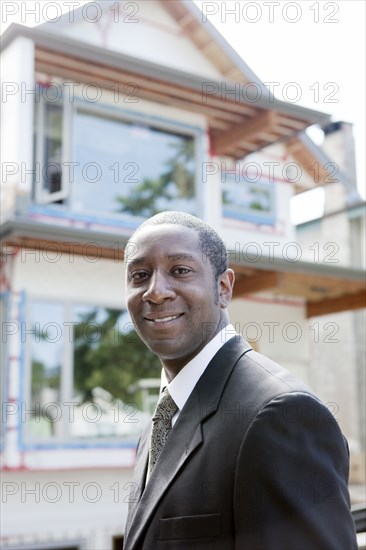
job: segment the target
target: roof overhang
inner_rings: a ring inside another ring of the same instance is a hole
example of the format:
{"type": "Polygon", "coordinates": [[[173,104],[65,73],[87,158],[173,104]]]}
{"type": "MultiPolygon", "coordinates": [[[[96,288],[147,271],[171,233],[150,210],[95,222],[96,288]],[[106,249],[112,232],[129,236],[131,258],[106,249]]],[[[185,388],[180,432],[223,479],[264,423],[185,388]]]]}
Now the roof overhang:
{"type": "MultiPolygon", "coordinates": [[[[245,258],[231,262],[231,267],[235,270],[236,280],[234,291],[234,298],[241,298],[265,291],[279,297],[296,297],[303,300],[307,317],[363,308],[366,304],[365,270],[317,263],[285,260],[281,257],[256,257],[246,253],[245,258]]],[[[69,254],[72,246],[72,254],[85,255],[85,246],[92,244],[87,250],[88,257],[95,254],[100,258],[108,258],[122,261],[124,256],[124,248],[132,230],[126,230],[125,234],[119,233],[107,233],[82,229],[63,227],[32,221],[24,220],[4,223],[1,240],[3,254],[14,254],[18,249],[34,250],[69,254]]],[[[229,252],[229,258],[235,258],[235,253],[229,252]]]]}
{"type": "Polygon", "coordinates": [[[217,155],[239,159],[250,153],[279,141],[287,141],[313,124],[323,125],[329,122],[330,116],[324,113],[275,99],[268,89],[256,81],[249,83],[242,77],[236,81],[224,78],[220,81],[195,75],[114,52],[38,28],[28,28],[13,23],[5,32],[3,38],[3,49],[18,36],[26,36],[35,43],[35,69],[51,81],[60,78],[77,83],[94,83],[105,89],[117,89],[128,94],[131,90],[126,88],[126,84],[133,83],[137,88],[139,98],[177,107],[206,116],[211,139],[212,152],[217,155]]]}
{"type": "Polygon", "coordinates": [[[255,257],[251,259],[246,253],[246,260],[232,266],[235,270],[237,280],[234,289],[234,297],[244,297],[249,294],[266,291],[278,297],[295,297],[303,299],[306,310],[306,316],[310,317],[339,312],[358,309],[366,307],[366,295],[365,274],[364,270],[303,261],[291,261],[276,257],[259,259],[255,257]]]}

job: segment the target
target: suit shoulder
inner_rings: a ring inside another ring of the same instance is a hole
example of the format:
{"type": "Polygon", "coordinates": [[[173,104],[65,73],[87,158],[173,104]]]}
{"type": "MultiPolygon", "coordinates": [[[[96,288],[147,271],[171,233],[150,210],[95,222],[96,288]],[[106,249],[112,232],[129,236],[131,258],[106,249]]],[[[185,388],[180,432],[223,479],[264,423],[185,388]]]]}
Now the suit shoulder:
{"type": "Polygon", "coordinates": [[[307,396],[319,403],[321,401],[311,389],[305,383],[292,373],[267,357],[254,351],[248,351],[245,355],[241,356],[234,368],[227,389],[230,393],[238,395],[245,393],[246,398],[253,402],[263,405],[280,396],[284,398],[290,394],[297,395],[297,399],[301,399],[301,396],[307,396]]]}
{"type": "Polygon", "coordinates": [[[251,350],[241,358],[243,366],[247,372],[248,376],[252,376],[256,378],[257,383],[271,381],[271,383],[281,389],[291,391],[300,391],[314,395],[313,391],[309,387],[309,386],[294,374],[271,359],[253,350],[251,350]]]}

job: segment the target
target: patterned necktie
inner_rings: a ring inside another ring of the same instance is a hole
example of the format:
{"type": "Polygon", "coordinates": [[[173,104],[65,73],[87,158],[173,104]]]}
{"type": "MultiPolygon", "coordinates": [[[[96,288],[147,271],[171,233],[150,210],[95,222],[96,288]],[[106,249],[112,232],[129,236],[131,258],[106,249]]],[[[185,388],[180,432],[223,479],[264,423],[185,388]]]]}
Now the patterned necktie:
{"type": "Polygon", "coordinates": [[[147,478],[148,479],[154,467],[163,448],[167,438],[172,428],[172,419],[178,410],[178,407],[170,395],[167,388],[165,388],[157,405],[152,420],[152,428],[150,444],[148,469],[147,478]]]}

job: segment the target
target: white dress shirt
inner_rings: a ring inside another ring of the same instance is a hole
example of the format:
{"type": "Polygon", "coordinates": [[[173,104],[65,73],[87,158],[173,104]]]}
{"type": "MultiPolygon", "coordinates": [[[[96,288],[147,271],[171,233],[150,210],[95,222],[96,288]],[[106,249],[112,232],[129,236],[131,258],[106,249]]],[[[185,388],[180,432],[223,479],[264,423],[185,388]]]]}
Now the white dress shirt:
{"type": "Polygon", "coordinates": [[[171,421],[173,427],[179,415],[195,386],[212,359],[222,346],[231,338],[238,335],[232,325],[228,324],[211,340],[205,346],[190,362],[186,364],[170,383],[168,383],[164,369],[162,368],[160,393],[167,387],[170,394],[179,409],[171,421]]]}

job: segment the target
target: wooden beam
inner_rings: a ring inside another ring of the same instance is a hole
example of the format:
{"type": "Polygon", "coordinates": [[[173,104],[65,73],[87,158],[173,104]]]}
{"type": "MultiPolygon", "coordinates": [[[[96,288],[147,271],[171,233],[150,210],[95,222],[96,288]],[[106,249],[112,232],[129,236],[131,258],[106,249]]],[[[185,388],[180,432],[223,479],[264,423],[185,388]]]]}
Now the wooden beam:
{"type": "Polygon", "coordinates": [[[252,143],[244,142],[239,143],[241,144],[235,144],[235,148],[236,147],[240,150],[244,149],[250,152],[254,152],[254,151],[258,150],[258,146],[252,143]]]}
{"type": "Polygon", "coordinates": [[[303,296],[308,302],[317,302],[321,300],[328,299],[333,300],[345,295],[351,295],[360,292],[365,288],[365,284],[363,280],[346,278],[341,278],[326,276],[322,276],[315,273],[287,272],[283,273],[282,288],[284,294],[299,295],[303,296]]]}
{"type": "Polygon", "coordinates": [[[249,276],[242,276],[237,279],[234,286],[234,299],[242,295],[259,292],[264,290],[268,290],[279,286],[281,278],[281,273],[277,272],[269,271],[258,271],[255,275],[249,276]]]}
{"type": "MultiPolygon", "coordinates": [[[[163,3],[164,7],[180,26],[185,33],[202,52],[205,57],[210,61],[221,74],[233,66],[233,62],[229,55],[221,48],[218,45],[209,32],[201,22],[201,24],[192,17],[192,22],[196,24],[185,24],[185,14],[189,14],[189,11],[185,5],[185,2],[177,2],[173,0],[164,0],[163,3]],[[212,43],[212,47],[205,51],[201,47],[210,42],[212,43]],[[208,54],[212,51],[212,55],[208,54]]],[[[238,75],[233,82],[240,81],[248,82],[248,76],[237,67],[238,75]]]]}
{"type": "Polygon", "coordinates": [[[200,49],[204,54],[208,54],[210,51],[214,50],[216,46],[214,42],[210,41],[209,40],[206,44],[202,45],[200,49]]]}
{"type": "MultiPolygon", "coordinates": [[[[182,108],[191,112],[202,114],[212,118],[219,125],[226,122],[229,124],[238,119],[238,114],[221,111],[220,114],[215,107],[208,107],[197,99],[188,99],[189,94],[184,98],[180,98],[178,94],[175,96],[159,91],[153,91],[149,88],[143,87],[142,81],[138,78],[131,78],[130,82],[132,82],[136,88],[137,100],[143,99],[182,108]]],[[[75,82],[80,83],[91,81],[95,84],[107,90],[111,89],[119,83],[121,84],[120,89],[127,95],[133,91],[133,86],[128,86],[127,76],[121,75],[118,80],[117,77],[113,80],[96,76],[87,76],[79,71],[75,71],[68,69],[66,71],[61,68],[56,71],[58,75],[65,78],[71,79],[75,82]]],[[[55,71],[48,66],[37,62],[37,71],[52,75],[55,71]]],[[[122,103],[123,97],[117,100],[122,103]]]]}
{"type": "Polygon", "coordinates": [[[307,302],[306,309],[306,314],[307,318],[315,316],[319,316],[327,314],[364,308],[366,307],[366,290],[362,290],[353,294],[348,294],[335,298],[322,300],[315,302],[307,302]]]}
{"type": "Polygon", "coordinates": [[[299,120],[294,118],[289,118],[281,114],[280,117],[280,122],[281,126],[283,126],[298,130],[306,128],[308,125],[306,121],[299,120]]]}
{"type": "MultiPolygon", "coordinates": [[[[280,137],[289,137],[293,135],[294,131],[292,128],[277,126],[277,133],[279,136],[280,137]]],[[[304,124],[302,127],[303,131],[306,127],[306,125],[304,122],[304,124]]]]}
{"type": "Polygon", "coordinates": [[[183,29],[194,20],[191,14],[189,13],[187,13],[179,19],[177,18],[176,20],[182,30],[183,29]]]}
{"type": "Polygon", "coordinates": [[[277,140],[278,138],[279,137],[268,131],[263,131],[258,134],[258,139],[262,140],[263,141],[269,141],[273,142],[277,140]]]}
{"type": "MultiPolygon", "coordinates": [[[[204,103],[202,90],[193,90],[163,81],[157,80],[133,73],[119,70],[115,68],[103,65],[92,65],[86,61],[76,57],[67,56],[44,48],[36,48],[35,60],[36,70],[50,75],[54,77],[71,78],[75,83],[91,82],[95,83],[106,89],[116,90],[116,84],[121,83],[120,90],[123,91],[126,84],[131,83],[137,86],[137,99],[144,98],[146,93],[153,92],[158,93],[161,102],[166,103],[167,98],[173,100],[182,100],[186,106],[194,105],[194,112],[201,112],[207,107],[215,110],[217,116],[224,119],[228,114],[228,120],[237,121],[240,116],[255,116],[258,110],[255,106],[245,105],[229,98],[222,102],[221,94],[209,94],[204,103]]],[[[131,88],[124,93],[131,93],[131,88]]]]}
{"type": "Polygon", "coordinates": [[[317,160],[301,141],[296,138],[293,138],[286,143],[286,147],[288,151],[303,168],[307,174],[309,174],[314,180],[314,187],[318,185],[323,185],[332,181],[330,174],[317,160]]]}
{"type": "Polygon", "coordinates": [[[230,129],[215,139],[213,143],[213,148],[216,155],[220,155],[224,153],[233,146],[243,141],[252,142],[262,131],[270,132],[275,129],[277,117],[275,112],[267,110],[253,117],[247,122],[233,125],[230,129]]]}

